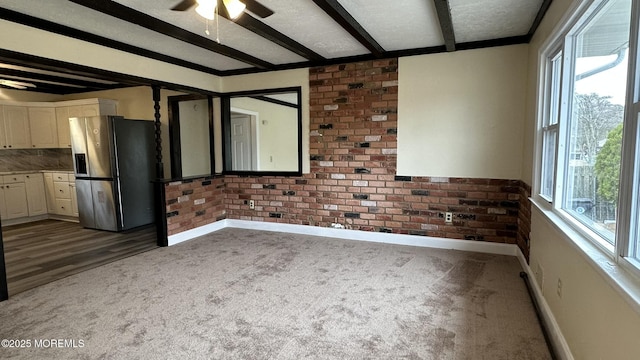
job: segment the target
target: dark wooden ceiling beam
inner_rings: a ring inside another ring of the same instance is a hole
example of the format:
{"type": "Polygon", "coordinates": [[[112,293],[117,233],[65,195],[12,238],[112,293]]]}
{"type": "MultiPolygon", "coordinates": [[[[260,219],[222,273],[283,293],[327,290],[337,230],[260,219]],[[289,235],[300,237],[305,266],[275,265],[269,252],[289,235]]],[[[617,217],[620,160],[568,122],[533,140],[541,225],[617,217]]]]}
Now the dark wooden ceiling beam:
{"type": "Polygon", "coordinates": [[[544,0],[533,22],[527,35],[529,40],[530,41],[539,26],[550,6],[552,2],[552,0],[544,0]]]}
{"type": "Polygon", "coordinates": [[[65,36],[84,41],[134,54],[156,60],[216,75],[220,75],[220,71],[201,65],[138,47],[97,35],[42,19],[0,7],[0,18],[9,21],[32,27],[65,36]]]}
{"type": "Polygon", "coordinates": [[[344,8],[337,0],[312,0],[317,5],[330,16],[373,54],[377,57],[382,57],[385,51],[377,42],[344,8]]]}
{"type": "Polygon", "coordinates": [[[72,2],[102,13],[115,17],[173,38],[217,53],[262,69],[270,69],[274,65],[233,48],[226,46],[192,33],[182,28],[155,18],[149,15],[112,1],[76,0],[69,0],[72,2]]]}
{"type": "MultiPolygon", "coordinates": [[[[317,53],[292,39],[281,33],[250,15],[245,13],[245,14],[234,20],[235,23],[256,34],[272,42],[309,60],[316,61],[323,61],[325,58],[317,53]]],[[[226,18],[229,18],[225,9],[224,14],[226,18]]],[[[224,11],[220,11],[221,15],[224,11]]]]}
{"type": "Polygon", "coordinates": [[[448,0],[433,0],[435,5],[441,29],[447,51],[451,52],[456,50],[456,46],[455,35],[451,15],[450,9],[450,5],[448,0]]]}
{"type": "Polygon", "coordinates": [[[97,89],[109,89],[114,88],[114,85],[84,80],[51,75],[32,72],[22,70],[10,69],[0,67],[0,77],[3,77],[7,79],[23,79],[21,81],[29,82],[34,81],[54,83],[53,85],[59,84],[61,86],[69,85],[97,89]]]}

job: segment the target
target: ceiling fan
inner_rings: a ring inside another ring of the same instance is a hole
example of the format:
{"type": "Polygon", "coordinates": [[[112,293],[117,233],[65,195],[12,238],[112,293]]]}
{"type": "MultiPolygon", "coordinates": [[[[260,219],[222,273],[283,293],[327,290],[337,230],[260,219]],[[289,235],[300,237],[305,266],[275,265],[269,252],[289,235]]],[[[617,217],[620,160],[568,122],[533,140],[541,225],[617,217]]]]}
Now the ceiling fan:
{"type": "Polygon", "coordinates": [[[217,8],[223,16],[228,14],[227,18],[234,19],[241,15],[246,10],[262,18],[266,18],[274,13],[273,11],[254,0],[183,0],[170,10],[179,11],[185,11],[197,4],[199,6],[195,9],[200,15],[211,20],[213,20],[214,13],[217,8]]]}
{"type": "Polygon", "coordinates": [[[22,90],[24,89],[31,88],[35,88],[36,86],[35,84],[11,80],[4,79],[0,79],[0,86],[4,86],[22,90]]]}

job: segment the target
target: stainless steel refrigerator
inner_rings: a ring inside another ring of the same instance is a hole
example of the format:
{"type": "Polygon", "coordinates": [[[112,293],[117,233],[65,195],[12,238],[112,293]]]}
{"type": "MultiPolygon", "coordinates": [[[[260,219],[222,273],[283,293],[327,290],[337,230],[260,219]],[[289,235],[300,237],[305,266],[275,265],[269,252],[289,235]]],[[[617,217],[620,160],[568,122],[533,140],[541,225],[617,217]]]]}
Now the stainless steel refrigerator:
{"type": "Polygon", "coordinates": [[[80,224],[87,228],[114,231],[122,231],[153,223],[153,189],[151,181],[154,177],[154,127],[151,121],[125,119],[119,116],[97,116],[93,117],[70,118],[70,129],[80,224]]]}

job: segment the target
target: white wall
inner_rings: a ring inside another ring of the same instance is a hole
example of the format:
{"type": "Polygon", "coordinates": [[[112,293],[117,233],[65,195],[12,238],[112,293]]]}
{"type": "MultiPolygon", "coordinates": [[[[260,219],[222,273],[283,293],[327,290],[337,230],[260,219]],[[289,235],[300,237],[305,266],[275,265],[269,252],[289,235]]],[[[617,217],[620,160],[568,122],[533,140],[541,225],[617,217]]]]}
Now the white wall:
{"type": "MultiPolygon", "coordinates": [[[[544,296],[575,359],[637,359],[640,355],[640,314],[619,294],[591,265],[563,233],[549,223],[548,219],[534,207],[532,211],[532,229],[530,241],[530,265],[534,272],[539,263],[544,272],[544,296]],[[561,299],[556,295],[557,279],[562,279],[563,287],[561,299]]],[[[572,0],[554,0],[548,12],[530,44],[526,112],[526,121],[523,145],[523,165],[522,180],[533,185],[534,167],[534,137],[536,129],[537,84],[540,48],[572,4],[572,0]]]]}
{"type": "Polygon", "coordinates": [[[510,46],[399,58],[398,148],[398,175],[516,179],[520,179],[522,168],[522,142],[524,127],[524,108],[526,96],[527,45],[510,46]]]}

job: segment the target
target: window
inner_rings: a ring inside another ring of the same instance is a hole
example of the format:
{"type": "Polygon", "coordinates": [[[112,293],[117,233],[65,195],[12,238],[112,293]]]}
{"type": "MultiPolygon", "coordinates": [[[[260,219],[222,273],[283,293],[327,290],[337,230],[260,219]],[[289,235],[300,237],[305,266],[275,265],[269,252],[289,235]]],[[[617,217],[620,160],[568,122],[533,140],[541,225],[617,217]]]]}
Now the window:
{"type": "Polygon", "coordinates": [[[549,102],[548,112],[545,115],[543,120],[542,135],[543,141],[541,179],[541,189],[540,193],[546,200],[551,201],[553,194],[556,160],[555,162],[558,137],[558,123],[560,112],[560,91],[561,87],[562,51],[559,50],[549,59],[548,66],[550,70],[547,79],[549,87],[547,93],[547,98],[549,102]]]}
{"type": "MultiPolygon", "coordinates": [[[[630,37],[632,0],[594,0],[576,19],[544,55],[544,89],[540,125],[540,164],[538,196],[551,204],[553,210],[563,217],[567,222],[615,257],[619,255],[635,264],[640,264],[640,188],[637,181],[620,181],[626,178],[640,179],[640,160],[623,162],[622,159],[634,158],[640,152],[635,149],[635,137],[640,106],[630,105],[634,110],[625,113],[627,90],[638,87],[630,82],[638,76],[628,76],[630,58],[635,61],[635,36],[630,37]],[[635,113],[633,121],[626,114],[635,113]]],[[[637,32],[635,25],[631,31],[637,32]]]]}

